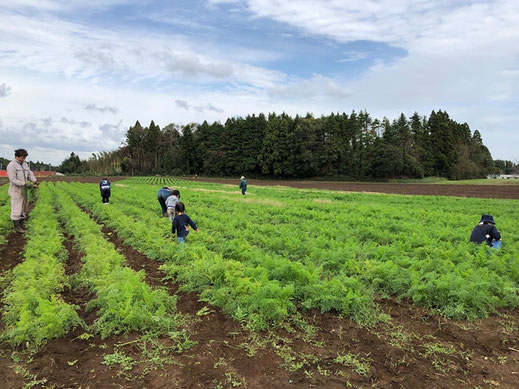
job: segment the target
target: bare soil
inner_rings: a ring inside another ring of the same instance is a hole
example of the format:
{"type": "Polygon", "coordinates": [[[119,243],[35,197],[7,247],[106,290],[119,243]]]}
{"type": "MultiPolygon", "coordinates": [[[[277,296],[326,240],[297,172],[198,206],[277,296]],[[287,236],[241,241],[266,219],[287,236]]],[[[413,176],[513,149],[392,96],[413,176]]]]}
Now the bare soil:
{"type": "MultiPolygon", "coordinates": [[[[124,244],[114,231],[104,228],[105,235],[125,257],[131,269],[144,271],[146,283],[154,287],[162,287],[178,297],[177,308],[184,318],[182,326],[196,344],[180,353],[175,350],[176,343],[169,337],[145,342],[135,333],[101,339],[97,334],[85,335],[86,329],[77,328],[64,337],[52,340],[33,355],[22,349],[16,350],[5,344],[0,344],[0,389],[29,387],[70,388],[361,388],[519,388],[519,310],[502,310],[491,317],[474,323],[446,320],[407,302],[381,298],[377,300],[381,310],[391,317],[391,321],[369,328],[360,327],[349,319],[313,310],[303,313],[301,323],[267,332],[251,333],[219,309],[200,301],[198,294],[180,291],[176,282],[163,280],[164,275],[159,268],[161,263],[150,259],[124,244]],[[129,364],[103,364],[105,356],[116,351],[136,361],[129,364]]],[[[25,240],[22,234],[13,233],[8,238],[8,243],[0,249],[0,272],[5,275],[21,261],[25,240]]],[[[87,289],[67,289],[61,294],[66,302],[77,305],[80,317],[88,324],[94,323],[96,311],[87,311],[86,304],[95,296],[87,289]]],[[[72,238],[68,236],[64,244],[69,254],[66,269],[67,276],[81,271],[81,254],[76,249],[72,238]]]]}

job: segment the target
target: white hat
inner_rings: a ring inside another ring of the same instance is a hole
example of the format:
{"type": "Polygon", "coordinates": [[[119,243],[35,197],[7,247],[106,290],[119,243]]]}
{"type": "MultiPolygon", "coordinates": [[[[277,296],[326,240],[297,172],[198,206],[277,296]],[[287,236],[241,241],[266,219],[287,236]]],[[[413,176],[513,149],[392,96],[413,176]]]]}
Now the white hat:
{"type": "Polygon", "coordinates": [[[242,176],[241,177],[240,179],[244,179],[246,177],[242,176]]]}

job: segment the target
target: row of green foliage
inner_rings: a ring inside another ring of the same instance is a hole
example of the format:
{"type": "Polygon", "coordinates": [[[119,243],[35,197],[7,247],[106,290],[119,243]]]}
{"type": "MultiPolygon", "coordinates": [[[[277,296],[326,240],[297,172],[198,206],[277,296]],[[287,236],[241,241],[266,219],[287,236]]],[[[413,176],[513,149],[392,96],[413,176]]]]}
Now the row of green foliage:
{"type": "Polygon", "coordinates": [[[9,184],[5,184],[0,187],[0,247],[7,243],[6,237],[8,233],[12,230],[12,222],[10,218],[10,214],[11,210],[10,204],[8,200],[8,190],[9,184]]]}
{"type": "Polygon", "coordinates": [[[179,183],[184,181],[177,179],[173,178],[161,177],[152,177],[146,176],[148,177],[132,177],[125,180],[126,184],[127,183],[135,184],[134,183],[146,184],[162,186],[171,186],[179,183]]]}
{"type": "Polygon", "coordinates": [[[57,217],[51,204],[51,200],[47,185],[42,183],[38,201],[31,213],[31,217],[26,236],[27,240],[24,256],[24,261],[13,269],[10,285],[5,291],[3,318],[6,325],[2,338],[7,340],[13,345],[25,344],[36,348],[53,338],[59,337],[67,333],[71,328],[83,324],[76,312],[76,307],[65,303],[59,294],[68,283],[64,270],[63,264],[66,260],[66,252],[62,245],[63,237],[59,230],[57,217]]]}
{"type": "Polygon", "coordinates": [[[0,206],[1,206],[7,203],[9,198],[8,192],[9,184],[3,184],[5,185],[0,185],[0,206]]]}
{"type": "MultiPolygon", "coordinates": [[[[304,308],[318,308],[324,311],[335,310],[362,323],[374,322],[375,312],[371,294],[357,280],[347,276],[331,279],[323,278],[319,268],[290,260],[278,255],[274,256],[267,255],[257,248],[245,245],[245,250],[239,246],[242,242],[238,240],[225,241],[215,238],[215,231],[203,231],[190,237],[190,243],[179,248],[166,233],[171,228],[166,219],[158,219],[155,211],[150,210],[150,201],[143,198],[143,190],[152,193],[155,189],[139,187],[128,190],[121,188],[124,192],[124,203],[118,201],[116,196],[112,201],[113,207],[105,207],[100,204],[92,186],[76,184],[66,187],[82,205],[91,209],[97,217],[116,230],[125,242],[152,258],[168,261],[162,268],[167,274],[175,277],[185,284],[184,289],[200,292],[202,299],[222,308],[239,320],[247,323],[251,328],[261,329],[284,320],[300,306],[304,308]]],[[[120,189],[116,186],[115,193],[120,189]]]]}
{"type": "MultiPolygon", "coordinates": [[[[294,260],[283,252],[279,253],[267,251],[257,245],[248,237],[236,232],[254,232],[256,228],[240,228],[244,226],[243,220],[236,219],[228,220],[222,217],[222,209],[205,207],[203,213],[196,216],[196,220],[207,229],[207,233],[197,234],[195,244],[203,247],[223,258],[235,261],[255,270],[254,279],[274,280],[284,287],[291,287],[290,299],[296,301],[303,308],[319,308],[322,312],[334,310],[351,317],[361,323],[370,323],[374,318],[374,312],[371,293],[359,281],[346,274],[341,274],[332,278],[323,272],[323,268],[310,263],[304,263],[294,260]]],[[[141,209],[149,209],[149,190],[144,194],[134,190],[124,194],[125,201],[131,202],[132,206],[127,212],[140,217],[144,216],[141,209]]],[[[204,274],[203,269],[195,269],[189,267],[183,270],[184,278],[180,278],[189,283],[201,283],[199,274],[204,274]]],[[[207,192],[188,192],[189,198],[189,204],[196,204],[197,198],[207,198],[207,192]]],[[[165,266],[166,271],[177,273],[179,266],[165,266]]],[[[152,210],[148,217],[153,218],[155,214],[152,210]]],[[[299,258],[304,250],[297,250],[299,258]]],[[[199,264],[203,268],[204,260],[199,264]]],[[[265,213],[263,209],[259,208],[260,212],[265,213]]]]}
{"type": "Polygon", "coordinates": [[[62,190],[67,184],[57,183],[53,192],[55,196],[60,219],[69,234],[74,236],[80,251],[85,255],[81,258],[84,263],[78,278],[79,283],[87,287],[96,294],[96,298],[90,301],[86,308],[98,308],[98,317],[93,326],[100,334],[103,339],[110,335],[132,331],[141,331],[164,334],[174,330],[177,324],[178,316],[176,312],[176,297],[168,295],[166,291],[161,289],[153,289],[143,281],[144,271],[136,272],[126,266],[124,258],[110,242],[106,241],[100,225],[79,209],[71,198],[62,190]]]}
{"type": "MultiPolygon", "coordinates": [[[[311,190],[303,191],[284,188],[254,188],[252,195],[241,196],[237,189],[214,184],[211,191],[207,185],[185,182],[179,187],[188,207],[188,212],[214,239],[216,243],[206,242],[206,246],[228,258],[238,259],[242,252],[251,253],[258,249],[273,257],[277,255],[295,262],[310,264],[321,270],[321,274],[330,279],[353,276],[378,293],[410,298],[415,304],[436,309],[446,317],[474,319],[486,316],[498,307],[506,306],[512,308],[518,305],[519,265],[518,250],[517,201],[439,197],[353,194],[311,190]],[[499,251],[488,250],[486,246],[477,246],[468,242],[469,234],[482,213],[493,213],[504,236],[504,247],[499,251]]],[[[122,188],[124,201],[130,201],[137,207],[144,207],[152,201],[154,188],[132,190],[132,194],[122,188]]]]}

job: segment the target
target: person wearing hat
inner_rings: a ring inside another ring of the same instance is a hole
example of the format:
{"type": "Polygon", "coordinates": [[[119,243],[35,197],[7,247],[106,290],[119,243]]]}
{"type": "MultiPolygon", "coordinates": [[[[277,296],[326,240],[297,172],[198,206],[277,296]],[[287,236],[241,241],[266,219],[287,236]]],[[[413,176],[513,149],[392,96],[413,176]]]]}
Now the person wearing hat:
{"type": "Polygon", "coordinates": [[[157,199],[161,207],[162,211],[162,215],[163,217],[167,217],[167,210],[166,201],[168,197],[172,195],[173,188],[168,187],[164,185],[157,193],[157,199]]]}
{"type": "Polygon", "coordinates": [[[496,226],[492,215],[487,214],[483,214],[479,223],[477,226],[475,226],[470,237],[470,242],[474,242],[478,244],[485,242],[489,246],[495,248],[500,248],[502,244],[501,239],[501,235],[496,226]]]}
{"type": "Polygon", "coordinates": [[[241,187],[242,195],[243,195],[247,194],[245,193],[247,189],[247,184],[246,180],[244,176],[241,176],[241,180],[239,184],[240,189],[241,187]]]}

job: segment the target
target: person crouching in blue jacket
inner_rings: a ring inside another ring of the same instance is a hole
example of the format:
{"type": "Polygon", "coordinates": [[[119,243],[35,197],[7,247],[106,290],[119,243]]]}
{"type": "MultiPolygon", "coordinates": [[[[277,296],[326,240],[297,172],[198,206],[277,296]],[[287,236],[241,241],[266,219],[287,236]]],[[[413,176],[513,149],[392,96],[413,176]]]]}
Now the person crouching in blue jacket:
{"type": "Polygon", "coordinates": [[[175,210],[176,214],[173,220],[172,225],[172,232],[173,234],[177,233],[178,243],[184,243],[189,232],[189,226],[191,226],[195,231],[199,231],[196,225],[188,215],[184,214],[185,210],[185,205],[181,202],[177,202],[175,206],[175,210]]]}
{"type": "Polygon", "coordinates": [[[470,237],[470,242],[474,242],[478,244],[485,242],[490,247],[499,249],[502,245],[501,239],[501,235],[496,226],[492,215],[487,214],[483,214],[479,223],[477,226],[475,226],[470,237]]]}

